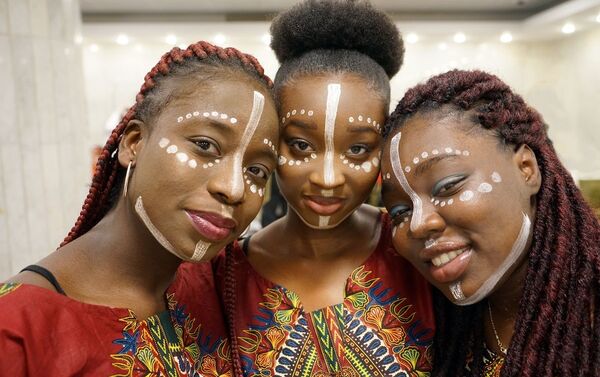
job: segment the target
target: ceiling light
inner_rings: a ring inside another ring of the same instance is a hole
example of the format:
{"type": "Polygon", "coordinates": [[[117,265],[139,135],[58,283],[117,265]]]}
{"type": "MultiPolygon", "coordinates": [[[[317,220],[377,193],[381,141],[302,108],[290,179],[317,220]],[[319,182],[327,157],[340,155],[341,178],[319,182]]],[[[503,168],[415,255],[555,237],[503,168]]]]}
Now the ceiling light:
{"type": "Polygon", "coordinates": [[[137,52],[141,52],[143,50],[143,46],[142,45],[138,43],[138,45],[137,43],[134,47],[134,50],[137,52]]]}
{"type": "Polygon", "coordinates": [[[170,45],[175,45],[177,43],[177,39],[176,35],[172,34],[170,34],[165,37],[165,42],[170,45]]]}
{"type": "Polygon", "coordinates": [[[270,45],[271,41],[271,35],[269,33],[265,33],[261,38],[261,40],[266,46],[270,45]]]}
{"type": "Polygon", "coordinates": [[[83,41],[83,36],[80,34],[76,34],[76,37],[75,35],[74,40],[75,44],[80,45],[83,41]]]}
{"type": "Polygon", "coordinates": [[[215,44],[219,45],[223,45],[225,43],[226,39],[225,35],[221,34],[217,34],[216,36],[215,34],[214,40],[213,38],[215,44]]]}
{"type": "Polygon", "coordinates": [[[456,33],[453,38],[454,42],[459,43],[463,43],[466,41],[466,37],[464,33],[460,32],[458,33],[456,33]]]}
{"type": "Polygon", "coordinates": [[[406,41],[409,43],[413,44],[418,42],[419,37],[418,36],[416,33],[409,33],[406,37],[406,41]]]}
{"type": "Polygon", "coordinates": [[[568,22],[564,24],[561,30],[564,34],[570,34],[574,32],[575,32],[575,25],[572,23],[568,22]]]}
{"type": "Polygon", "coordinates": [[[447,50],[448,46],[446,43],[443,42],[439,44],[438,47],[441,51],[443,51],[447,50]]]}
{"type": "Polygon", "coordinates": [[[89,46],[89,50],[94,53],[98,51],[99,50],[99,46],[96,44],[92,44],[89,46]]]}
{"type": "Polygon", "coordinates": [[[596,22],[600,23],[600,12],[596,17],[596,22]]]}
{"type": "Polygon", "coordinates": [[[512,42],[513,38],[512,34],[509,32],[503,32],[500,37],[500,41],[503,43],[508,43],[512,42]]]}
{"type": "Polygon", "coordinates": [[[116,42],[120,45],[125,45],[129,44],[129,37],[125,34],[119,34],[116,39],[116,42]]]}

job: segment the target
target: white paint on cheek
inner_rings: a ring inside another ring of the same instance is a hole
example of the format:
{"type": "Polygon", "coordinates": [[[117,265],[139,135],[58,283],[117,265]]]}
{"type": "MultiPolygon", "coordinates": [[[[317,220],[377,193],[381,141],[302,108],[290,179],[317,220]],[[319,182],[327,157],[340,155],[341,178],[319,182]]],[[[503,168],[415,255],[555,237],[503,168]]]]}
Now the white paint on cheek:
{"type": "Polygon", "coordinates": [[[498,183],[502,182],[502,179],[499,173],[494,171],[491,176],[492,181],[496,183],[498,183]]]}
{"type": "Polygon", "coordinates": [[[182,152],[180,152],[176,154],[177,159],[181,162],[183,163],[187,162],[189,158],[187,154],[182,152]]]}
{"type": "Polygon", "coordinates": [[[170,141],[169,139],[165,138],[161,138],[158,144],[160,148],[164,148],[163,149],[169,145],[170,141]]]}
{"type": "Polygon", "coordinates": [[[278,161],[278,163],[280,166],[285,164],[287,162],[287,158],[285,156],[281,155],[280,154],[278,161]]]}
{"type": "Polygon", "coordinates": [[[175,145],[171,145],[166,149],[167,153],[172,154],[176,153],[178,151],[178,147],[175,145]]]}
{"type": "Polygon", "coordinates": [[[195,169],[197,167],[197,163],[196,160],[192,159],[188,161],[188,166],[191,168],[195,169]]]}
{"type": "Polygon", "coordinates": [[[413,204],[413,213],[410,225],[411,231],[414,231],[421,224],[422,220],[423,207],[421,199],[410,186],[404,174],[399,154],[399,146],[401,138],[401,131],[392,138],[391,145],[390,158],[393,172],[396,178],[405,192],[409,195],[413,204]]]}
{"type": "Polygon", "coordinates": [[[243,195],[244,187],[242,168],[244,154],[256,130],[262,114],[264,106],[264,96],[260,93],[254,90],[253,101],[253,107],[247,124],[241,139],[241,144],[238,150],[234,153],[232,175],[232,196],[239,196],[243,195]]]}
{"type": "Polygon", "coordinates": [[[327,197],[332,197],[334,192],[334,190],[333,189],[329,189],[327,190],[321,190],[321,192],[322,196],[327,197]]]}
{"type": "Polygon", "coordinates": [[[396,231],[397,233],[398,226],[394,226],[392,230],[392,237],[395,237],[396,231]]]}
{"type": "Polygon", "coordinates": [[[373,165],[376,167],[380,166],[379,165],[379,158],[375,157],[372,160],[373,165]]]}
{"type": "Polygon", "coordinates": [[[370,161],[365,161],[361,166],[364,171],[368,173],[371,172],[372,168],[372,165],[370,161]]]}
{"type": "Polygon", "coordinates": [[[473,191],[469,190],[465,190],[459,197],[459,200],[463,202],[470,201],[474,196],[474,195],[473,191]]]}
{"type": "Polygon", "coordinates": [[[491,184],[487,183],[488,182],[484,182],[480,184],[477,190],[482,193],[487,193],[491,192],[493,188],[492,188],[491,184]]]}
{"type": "Polygon", "coordinates": [[[329,225],[330,217],[331,216],[319,216],[319,227],[325,227],[329,225]]]}
{"type": "Polygon", "coordinates": [[[176,250],[174,247],[155,226],[150,219],[144,207],[142,198],[143,197],[139,196],[136,201],[135,206],[135,210],[138,215],[149,231],[158,242],[167,250],[178,257],[182,259],[186,260],[187,258],[176,250]]]}
{"type": "Polygon", "coordinates": [[[325,129],[325,146],[324,169],[324,181],[326,185],[333,185],[335,180],[334,161],[334,133],[335,123],[341,92],[341,88],[340,84],[328,84],[328,91],[326,108],[325,129]]]}
{"type": "Polygon", "coordinates": [[[467,298],[462,294],[461,283],[455,283],[452,285],[457,285],[462,297],[457,298],[453,290],[452,292],[457,305],[470,305],[480,301],[489,295],[508,271],[522,256],[526,250],[527,241],[528,241],[531,230],[531,222],[527,214],[522,213],[522,225],[519,233],[512,247],[510,252],[498,268],[480,287],[474,294],[467,298]]]}

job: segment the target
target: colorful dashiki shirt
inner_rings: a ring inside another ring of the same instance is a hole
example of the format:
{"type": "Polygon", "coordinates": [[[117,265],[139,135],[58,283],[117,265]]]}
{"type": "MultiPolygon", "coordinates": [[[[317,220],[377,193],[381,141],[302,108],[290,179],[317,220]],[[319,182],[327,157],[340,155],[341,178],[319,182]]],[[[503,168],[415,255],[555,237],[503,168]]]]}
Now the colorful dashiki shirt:
{"type": "MultiPolygon", "coordinates": [[[[239,244],[234,247],[236,274],[236,316],[235,321],[242,367],[246,377],[270,376],[304,376],[327,377],[331,376],[358,377],[428,376],[431,369],[434,328],[430,287],[418,272],[404,259],[397,254],[391,244],[391,225],[387,215],[382,215],[382,232],[376,249],[361,266],[357,267],[346,282],[344,302],[306,313],[296,293],[265,279],[252,268],[239,244]]],[[[223,287],[225,272],[225,258],[221,253],[216,261],[218,286],[223,287]]]]}
{"type": "MultiPolygon", "coordinates": [[[[483,358],[483,377],[500,377],[501,370],[504,362],[504,357],[496,353],[490,349],[484,343],[483,358]]],[[[472,377],[472,370],[473,358],[471,354],[467,358],[467,362],[464,375],[466,377],[472,377]]]]}
{"type": "Polygon", "coordinates": [[[44,288],[26,284],[0,284],[0,374],[4,376],[113,376],[117,377],[136,376],[168,377],[173,376],[224,376],[231,371],[228,342],[222,312],[216,293],[210,264],[194,265],[184,263],[179,268],[175,279],[165,294],[168,310],[152,316],[144,320],[138,320],[130,309],[108,307],[83,303],[44,288]]]}

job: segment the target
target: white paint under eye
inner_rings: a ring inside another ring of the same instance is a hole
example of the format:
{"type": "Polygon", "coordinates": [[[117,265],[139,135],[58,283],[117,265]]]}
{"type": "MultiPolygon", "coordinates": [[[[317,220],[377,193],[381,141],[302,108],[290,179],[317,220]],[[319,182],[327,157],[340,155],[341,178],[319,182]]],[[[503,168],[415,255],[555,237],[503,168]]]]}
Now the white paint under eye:
{"type": "Polygon", "coordinates": [[[447,203],[449,205],[453,204],[454,200],[453,202],[453,199],[449,199],[447,203]]]}
{"type": "Polygon", "coordinates": [[[164,148],[168,146],[170,142],[170,140],[166,138],[161,138],[158,144],[160,148],[164,148]]]}
{"type": "Polygon", "coordinates": [[[213,167],[215,165],[211,162],[209,162],[208,165],[209,167],[213,167]]]}
{"type": "Polygon", "coordinates": [[[230,123],[235,124],[236,124],[238,120],[236,120],[238,119],[233,117],[231,118],[230,119],[230,123]]]}
{"type": "MultiPolygon", "coordinates": [[[[460,299],[455,299],[458,306],[471,305],[480,301],[487,297],[496,287],[500,280],[505,276],[508,271],[523,255],[526,251],[527,242],[529,238],[531,230],[531,222],[527,214],[522,213],[522,225],[510,252],[495,272],[491,274],[488,278],[477,290],[474,294],[467,298],[464,297],[460,299]]],[[[460,281],[458,285],[460,289],[460,281]]]]}
{"type": "Polygon", "coordinates": [[[438,205],[440,201],[439,200],[435,200],[434,203],[435,207],[436,206],[438,205]]]}
{"type": "Polygon", "coordinates": [[[177,118],[177,122],[181,122],[185,119],[181,116],[180,116],[177,118]]]}
{"type": "Polygon", "coordinates": [[[314,153],[311,153],[310,157],[313,159],[316,159],[317,157],[318,156],[314,153]]]}
{"type": "Polygon", "coordinates": [[[386,175],[386,179],[390,179],[391,177],[390,173],[387,173],[386,175]]]}
{"type": "Polygon", "coordinates": [[[343,162],[343,164],[347,165],[349,162],[347,159],[344,159],[343,162]]]}
{"type": "Polygon", "coordinates": [[[491,176],[492,181],[496,183],[498,183],[502,182],[502,179],[499,173],[494,171],[491,176]]]}
{"type": "Polygon", "coordinates": [[[289,111],[286,115],[287,119],[288,118],[292,115],[291,114],[289,111]]]}
{"type": "Polygon", "coordinates": [[[398,132],[392,139],[391,144],[391,149],[390,158],[393,172],[396,178],[413,203],[413,216],[411,217],[410,228],[413,232],[421,224],[423,208],[421,199],[410,186],[404,174],[399,154],[399,146],[402,132],[398,132]]]}
{"type": "Polygon", "coordinates": [[[288,164],[289,166],[293,166],[295,162],[294,160],[289,160],[288,164]]]}
{"type": "Polygon", "coordinates": [[[319,216],[319,227],[325,227],[329,225],[330,217],[331,216],[319,216]]]}
{"type": "Polygon", "coordinates": [[[363,121],[363,116],[361,115],[359,115],[358,118],[359,121],[363,121]]]}
{"type": "Polygon", "coordinates": [[[259,196],[262,197],[263,197],[264,193],[264,189],[260,188],[258,191],[259,196]]]}
{"type": "Polygon", "coordinates": [[[220,116],[221,119],[227,119],[228,117],[228,115],[226,114],[221,113],[220,116]]]}
{"type": "Polygon", "coordinates": [[[460,150],[455,150],[455,154],[457,155],[461,155],[462,153],[462,151],[460,150]]]}
{"type": "Polygon", "coordinates": [[[185,118],[186,116],[186,119],[189,119],[193,116],[191,115],[193,114],[190,113],[186,114],[185,118]]]}
{"type": "Polygon", "coordinates": [[[287,158],[285,156],[281,155],[280,157],[279,155],[278,163],[279,165],[283,165],[287,162],[287,158]]]}
{"type": "Polygon", "coordinates": [[[355,165],[354,169],[355,167],[355,170],[360,170],[361,166],[357,165],[355,165]]]}
{"type": "Polygon", "coordinates": [[[306,163],[310,161],[308,157],[305,157],[304,159],[304,163],[305,161],[306,163]]]}
{"type": "Polygon", "coordinates": [[[294,109],[292,112],[292,115],[296,115],[297,111],[297,110],[294,109]]]}
{"type": "Polygon", "coordinates": [[[195,169],[197,167],[197,163],[196,160],[192,159],[190,161],[189,159],[188,166],[191,168],[195,169]]]}
{"type": "Polygon", "coordinates": [[[468,151],[463,151],[463,155],[465,156],[469,156],[470,154],[470,152],[468,151]]]}
{"type": "Polygon", "coordinates": [[[379,166],[379,158],[375,157],[371,160],[374,166],[377,167],[379,166]]]}
{"type": "Polygon", "coordinates": [[[301,109],[300,114],[303,115],[305,114],[305,109],[301,109]]]}
{"type": "Polygon", "coordinates": [[[445,203],[447,202],[443,201],[441,203],[440,201],[440,206],[443,207],[447,204],[445,203]]]}
{"type": "Polygon", "coordinates": [[[309,110],[307,114],[309,116],[313,116],[314,112],[311,110],[309,110]]]}
{"type": "Polygon", "coordinates": [[[370,161],[365,161],[367,162],[363,162],[361,166],[364,171],[368,173],[371,172],[372,168],[372,165],[370,161]]]}
{"type": "Polygon", "coordinates": [[[175,145],[171,145],[166,149],[167,153],[172,154],[176,153],[178,151],[178,147],[175,145]]]}
{"type": "Polygon", "coordinates": [[[353,163],[351,163],[349,164],[350,168],[354,168],[355,164],[353,163]]]}
{"type": "Polygon", "coordinates": [[[261,93],[254,91],[253,96],[253,104],[250,116],[241,139],[241,144],[234,154],[233,158],[232,181],[232,196],[242,196],[244,189],[244,184],[242,174],[242,168],[244,154],[255,132],[261,117],[263,111],[265,99],[261,93]]]}
{"type": "Polygon", "coordinates": [[[392,237],[395,237],[396,231],[397,233],[398,225],[397,225],[393,227],[392,232],[392,237]]]}
{"type": "Polygon", "coordinates": [[[283,117],[281,121],[281,123],[285,123],[285,117],[283,117]]]}
{"type": "Polygon", "coordinates": [[[205,169],[209,168],[208,167],[208,166],[205,162],[203,165],[204,170],[205,169]]]}
{"type": "Polygon", "coordinates": [[[256,184],[255,186],[254,184],[250,186],[250,190],[252,193],[256,193],[257,191],[257,189],[256,184]]]}
{"type": "Polygon", "coordinates": [[[321,193],[323,197],[332,197],[334,192],[334,190],[332,189],[329,189],[325,190],[321,190],[321,193]]]}
{"type": "Polygon", "coordinates": [[[488,193],[492,191],[492,185],[486,182],[484,182],[480,184],[477,190],[482,193],[488,193]]]}
{"type": "Polygon", "coordinates": [[[421,155],[422,158],[424,159],[428,157],[428,152],[422,152],[421,155]]]}
{"type": "Polygon", "coordinates": [[[432,204],[435,200],[435,198],[431,198],[430,201],[432,204]]]}
{"type": "Polygon", "coordinates": [[[371,119],[369,116],[367,119],[367,123],[371,123],[371,119]]]}
{"type": "Polygon", "coordinates": [[[180,152],[176,154],[177,159],[181,162],[183,163],[187,162],[189,158],[187,154],[182,152],[180,152]]]}
{"type": "Polygon", "coordinates": [[[341,85],[336,83],[334,84],[328,84],[327,90],[328,90],[326,107],[325,124],[325,145],[324,168],[324,183],[327,185],[333,185],[335,180],[335,175],[333,159],[334,159],[334,134],[335,124],[341,91],[341,85]]]}
{"type": "Polygon", "coordinates": [[[459,200],[463,202],[470,201],[474,196],[474,195],[473,191],[469,190],[466,191],[465,191],[459,196],[459,200]]]}
{"type": "Polygon", "coordinates": [[[301,161],[300,160],[296,160],[295,163],[297,166],[301,164],[301,161]]]}
{"type": "Polygon", "coordinates": [[[409,173],[411,171],[411,167],[410,166],[406,166],[405,168],[405,172],[409,173]]]}
{"type": "Polygon", "coordinates": [[[354,118],[353,117],[349,117],[349,122],[352,123],[354,122],[354,118]]]}

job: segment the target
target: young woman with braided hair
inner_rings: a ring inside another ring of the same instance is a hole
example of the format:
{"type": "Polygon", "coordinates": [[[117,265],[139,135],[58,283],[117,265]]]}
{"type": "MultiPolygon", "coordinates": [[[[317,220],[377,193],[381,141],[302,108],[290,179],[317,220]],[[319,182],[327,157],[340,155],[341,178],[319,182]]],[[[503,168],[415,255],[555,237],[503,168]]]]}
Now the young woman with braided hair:
{"type": "Polygon", "coordinates": [[[455,70],[434,77],[407,92],[386,124],[386,140],[382,162],[383,199],[395,223],[394,245],[437,289],[434,294],[436,325],[434,376],[597,376],[600,370],[600,238],[600,225],[554,150],[541,115],[528,105],[496,76],[484,72],[455,70]]]}
{"type": "Polygon", "coordinates": [[[271,82],[255,58],[231,48],[224,49],[199,41],[184,50],[176,48],[165,54],[147,75],[133,105],[112,133],[98,161],[91,187],[77,222],[58,250],[0,286],[0,374],[14,376],[109,376],[211,376],[228,374],[231,370],[227,334],[210,264],[185,263],[207,261],[243,231],[259,211],[266,182],[277,161],[278,125],[275,105],[270,92],[271,82]]]}
{"type": "Polygon", "coordinates": [[[403,55],[403,45],[393,21],[365,1],[305,1],[278,16],[271,26],[272,46],[281,63],[275,82],[275,94],[282,126],[277,179],[281,191],[288,203],[288,213],[249,239],[228,248],[226,257],[217,258],[217,280],[220,284],[231,333],[232,355],[236,376],[393,376],[422,375],[430,370],[430,350],[434,324],[429,285],[410,264],[393,250],[389,217],[376,208],[362,204],[368,197],[378,176],[381,145],[381,126],[385,120],[390,98],[389,79],[399,70],[403,55]]]}

